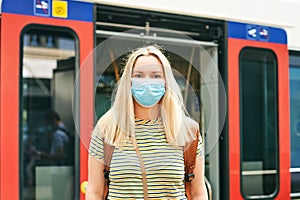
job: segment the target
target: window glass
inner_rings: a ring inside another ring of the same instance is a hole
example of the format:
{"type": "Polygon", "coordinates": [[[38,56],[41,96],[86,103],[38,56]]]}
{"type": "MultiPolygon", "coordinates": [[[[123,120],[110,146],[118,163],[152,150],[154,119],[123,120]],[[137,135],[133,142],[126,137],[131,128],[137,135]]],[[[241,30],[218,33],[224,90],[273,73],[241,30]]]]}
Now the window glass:
{"type": "Polygon", "coordinates": [[[290,126],[291,148],[291,176],[292,184],[291,182],[292,189],[292,193],[298,193],[298,198],[300,191],[300,54],[292,53],[290,56],[290,70],[289,68],[290,76],[290,126]]]}
{"type": "Polygon", "coordinates": [[[277,89],[277,63],[276,58],[273,52],[269,50],[252,48],[244,48],[240,54],[240,121],[241,165],[241,189],[242,193],[245,198],[250,197],[254,198],[271,197],[275,195],[278,185],[278,142],[277,89]]]}
{"type": "Polygon", "coordinates": [[[23,42],[21,47],[22,51],[22,60],[20,82],[20,122],[21,126],[20,133],[20,171],[22,188],[21,189],[21,199],[28,200],[73,200],[75,191],[74,185],[74,178],[75,174],[74,170],[75,148],[74,120],[72,114],[72,94],[74,82],[75,62],[75,40],[72,34],[55,31],[50,31],[45,28],[39,29],[32,28],[23,33],[22,38],[23,42]]]}

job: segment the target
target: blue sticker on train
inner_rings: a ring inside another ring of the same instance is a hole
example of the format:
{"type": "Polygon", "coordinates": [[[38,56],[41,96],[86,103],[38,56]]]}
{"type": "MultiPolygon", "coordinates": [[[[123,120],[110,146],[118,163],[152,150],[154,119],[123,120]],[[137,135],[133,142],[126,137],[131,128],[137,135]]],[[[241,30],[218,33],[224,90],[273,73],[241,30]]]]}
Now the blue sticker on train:
{"type": "Polygon", "coordinates": [[[287,44],[287,37],[286,33],[283,29],[264,26],[252,24],[248,24],[236,22],[228,22],[228,37],[230,38],[234,38],[251,40],[265,42],[279,43],[283,44],[287,44]]]}
{"type": "Polygon", "coordinates": [[[254,25],[247,24],[246,29],[246,33],[247,37],[246,38],[250,40],[264,41],[267,42],[269,41],[269,28],[264,26],[254,25]]]}
{"type": "Polygon", "coordinates": [[[50,4],[49,0],[34,0],[34,15],[43,16],[50,16],[50,4]]]}
{"type": "MultiPolygon", "coordinates": [[[[37,16],[53,18],[58,18],[58,16],[52,14],[52,4],[54,0],[2,0],[2,13],[8,13],[26,15],[33,16],[37,16]]],[[[93,7],[93,3],[86,2],[82,1],[72,0],[62,0],[57,2],[62,2],[67,1],[67,15],[59,18],[62,19],[76,20],[83,21],[92,22],[94,18],[93,11],[94,13],[93,7]]]]}
{"type": "Polygon", "coordinates": [[[269,41],[269,28],[267,27],[260,26],[256,29],[258,30],[259,40],[262,41],[269,41]]]}
{"type": "Polygon", "coordinates": [[[257,31],[257,27],[253,25],[247,25],[246,33],[247,35],[247,39],[256,40],[257,40],[258,37],[256,36],[258,36],[257,31]]]}

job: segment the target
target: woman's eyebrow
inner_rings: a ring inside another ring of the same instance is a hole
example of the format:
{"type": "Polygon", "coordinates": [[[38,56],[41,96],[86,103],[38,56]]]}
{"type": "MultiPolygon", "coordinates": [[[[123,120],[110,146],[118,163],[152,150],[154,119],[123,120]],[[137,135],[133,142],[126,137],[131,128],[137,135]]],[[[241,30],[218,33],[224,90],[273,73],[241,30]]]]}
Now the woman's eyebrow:
{"type": "Polygon", "coordinates": [[[134,71],[131,73],[142,73],[143,75],[143,72],[139,71],[134,71]]]}
{"type": "MultiPolygon", "coordinates": [[[[139,73],[144,74],[144,72],[140,71],[133,71],[132,73],[134,74],[139,73]]],[[[161,71],[155,71],[151,72],[152,74],[159,73],[164,73],[161,71]]]]}
{"type": "Polygon", "coordinates": [[[153,71],[155,72],[151,72],[154,73],[163,73],[163,71],[153,71]]]}

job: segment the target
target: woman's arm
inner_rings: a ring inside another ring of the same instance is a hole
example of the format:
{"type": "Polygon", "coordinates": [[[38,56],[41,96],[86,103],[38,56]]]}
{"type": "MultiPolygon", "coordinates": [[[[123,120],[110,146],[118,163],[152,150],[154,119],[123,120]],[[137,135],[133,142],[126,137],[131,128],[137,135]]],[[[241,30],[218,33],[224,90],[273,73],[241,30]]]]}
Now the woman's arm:
{"type": "Polygon", "coordinates": [[[88,184],[86,194],[86,200],[102,200],[103,198],[103,193],[105,181],[104,175],[103,170],[104,172],[104,163],[98,160],[91,155],[89,155],[88,162],[88,184]]]}
{"type": "Polygon", "coordinates": [[[191,192],[192,200],[207,200],[208,198],[207,192],[205,184],[204,174],[204,170],[205,166],[204,161],[205,160],[203,156],[200,156],[196,158],[196,162],[195,166],[194,171],[195,178],[191,181],[191,192]]]}

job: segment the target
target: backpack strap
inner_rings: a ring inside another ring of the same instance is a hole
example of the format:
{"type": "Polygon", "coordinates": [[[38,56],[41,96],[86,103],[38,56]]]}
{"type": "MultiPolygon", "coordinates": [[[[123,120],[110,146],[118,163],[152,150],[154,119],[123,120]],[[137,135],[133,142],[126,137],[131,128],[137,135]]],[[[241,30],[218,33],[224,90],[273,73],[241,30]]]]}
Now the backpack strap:
{"type": "MultiPolygon", "coordinates": [[[[103,194],[103,199],[107,199],[109,190],[109,181],[110,165],[113,153],[115,147],[104,142],[103,141],[104,149],[104,155],[105,167],[104,172],[105,182],[103,194]]],[[[138,157],[140,162],[142,175],[143,187],[144,199],[148,200],[148,190],[145,169],[141,154],[140,153],[139,149],[136,143],[136,141],[134,141],[134,146],[138,157]]]]}
{"type": "Polygon", "coordinates": [[[142,156],[141,155],[138,145],[135,138],[133,140],[133,145],[135,149],[136,153],[140,163],[141,171],[142,175],[143,189],[144,200],[148,200],[149,199],[148,194],[148,188],[146,175],[146,171],[142,156]]]}
{"type": "Polygon", "coordinates": [[[191,196],[191,190],[190,192],[191,186],[191,181],[195,178],[194,171],[196,160],[196,155],[198,146],[199,136],[199,130],[196,128],[195,127],[196,130],[193,129],[196,135],[196,139],[189,143],[184,147],[184,156],[185,174],[185,185],[186,195],[188,199],[192,199],[191,196]]]}
{"type": "Polygon", "coordinates": [[[109,190],[109,181],[110,165],[112,158],[113,152],[115,147],[104,142],[103,141],[104,153],[104,160],[105,164],[104,173],[105,182],[103,194],[103,199],[107,199],[109,190]]]}

